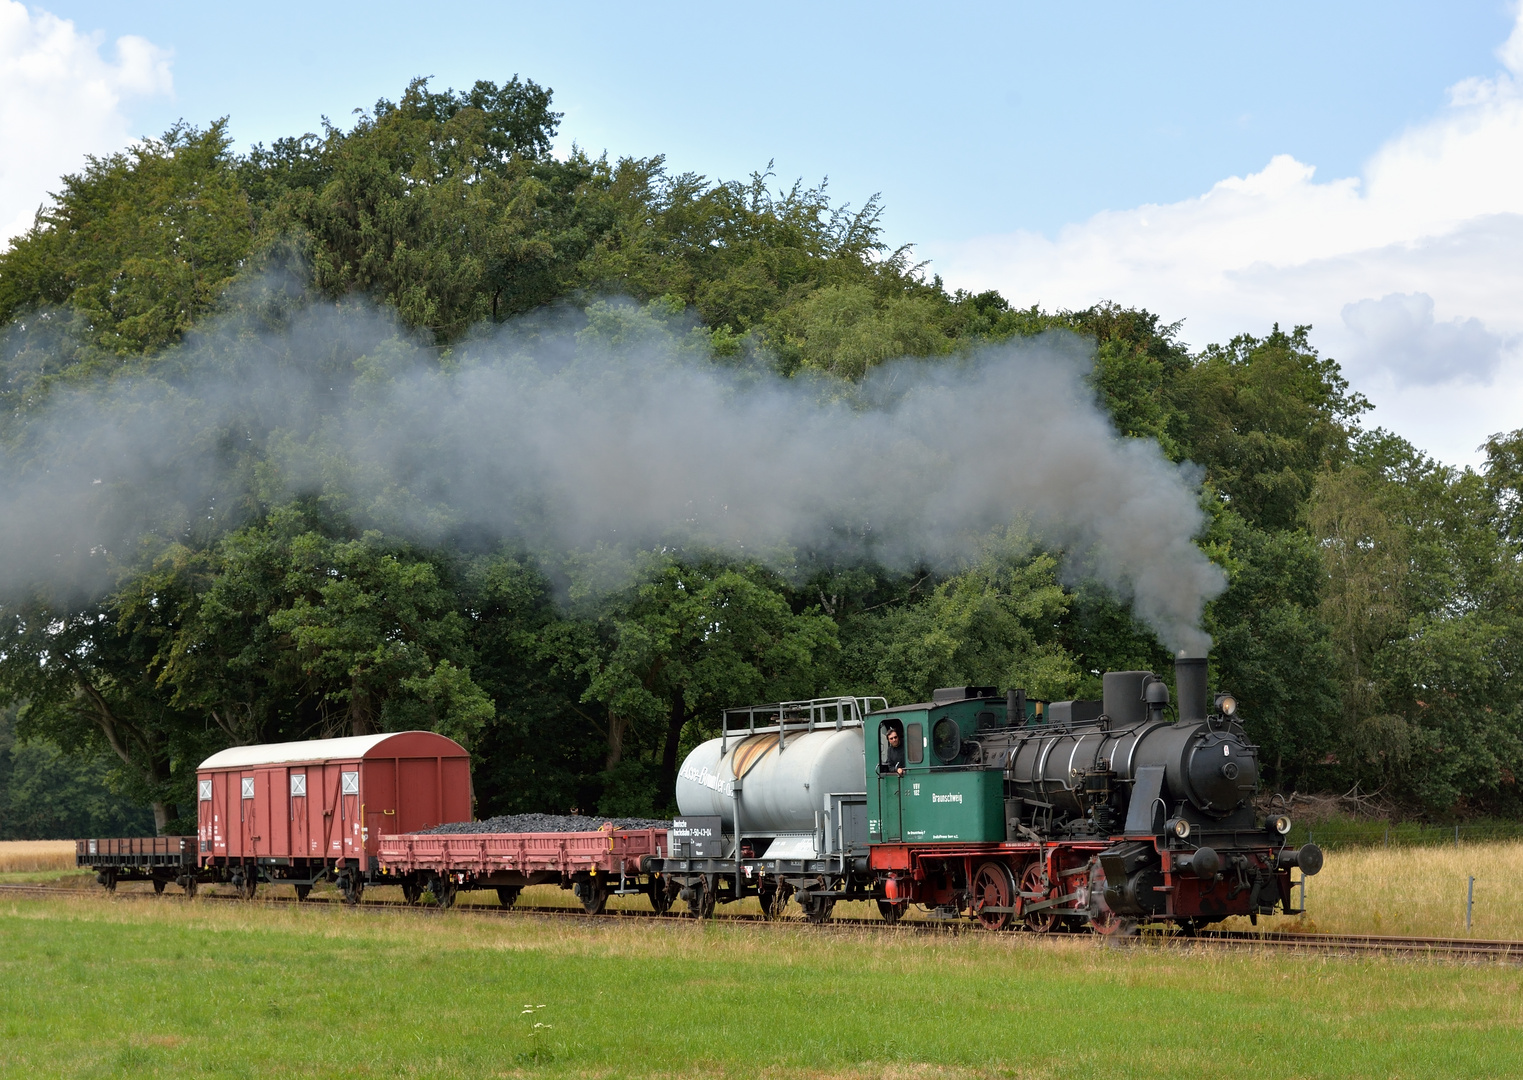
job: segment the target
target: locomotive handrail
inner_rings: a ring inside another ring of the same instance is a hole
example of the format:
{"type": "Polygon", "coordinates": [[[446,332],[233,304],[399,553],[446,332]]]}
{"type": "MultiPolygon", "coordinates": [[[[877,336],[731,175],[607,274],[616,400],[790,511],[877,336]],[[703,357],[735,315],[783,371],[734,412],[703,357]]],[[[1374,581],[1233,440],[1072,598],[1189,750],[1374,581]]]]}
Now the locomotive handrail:
{"type": "Polygon", "coordinates": [[[840,729],[865,726],[865,714],[878,710],[873,707],[874,702],[881,703],[881,708],[887,709],[887,698],[872,696],[857,697],[841,696],[825,698],[763,704],[724,710],[721,719],[721,755],[727,752],[729,735],[749,737],[754,735],[778,733],[780,751],[786,748],[787,732],[801,730],[812,732],[823,726],[840,729]],[[732,726],[732,717],[743,717],[744,724],[732,726]],[[776,717],[775,723],[764,722],[776,717]],[[760,717],[765,721],[760,724],[756,723],[760,717]]]}

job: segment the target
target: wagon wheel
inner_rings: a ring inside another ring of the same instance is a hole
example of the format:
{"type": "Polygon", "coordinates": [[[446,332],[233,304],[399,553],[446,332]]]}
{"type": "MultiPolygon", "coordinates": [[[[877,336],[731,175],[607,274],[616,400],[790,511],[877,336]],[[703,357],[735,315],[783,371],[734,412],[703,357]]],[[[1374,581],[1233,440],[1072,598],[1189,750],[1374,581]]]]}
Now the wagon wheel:
{"type": "Polygon", "coordinates": [[[114,869],[106,869],[99,872],[96,877],[97,882],[109,893],[114,893],[117,883],[117,876],[114,869]]]}
{"type": "Polygon", "coordinates": [[[233,878],[233,884],[238,898],[247,901],[252,901],[255,897],[258,885],[258,870],[243,869],[236,873],[233,878]]]}
{"type": "Polygon", "coordinates": [[[156,877],[153,880],[153,886],[155,894],[158,895],[163,893],[167,883],[165,879],[156,877]]]}
{"type": "Polygon", "coordinates": [[[757,897],[763,917],[767,919],[775,919],[780,918],[788,902],[788,895],[785,889],[779,882],[763,880],[758,885],[757,897]]]}
{"type": "Polygon", "coordinates": [[[878,899],[876,903],[881,917],[885,923],[892,925],[899,921],[907,909],[907,903],[903,901],[897,901],[885,899],[878,899]]]}
{"type": "Polygon", "coordinates": [[[791,899],[793,891],[791,887],[779,882],[772,895],[770,909],[766,912],[769,918],[777,919],[782,918],[791,899]]]}
{"type": "Polygon", "coordinates": [[[187,899],[192,898],[196,895],[198,882],[195,876],[191,874],[185,874],[177,878],[176,883],[183,890],[184,894],[187,899]]]}
{"type": "Polygon", "coordinates": [[[362,901],[364,890],[364,883],[355,872],[345,871],[337,878],[337,884],[340,890],[345,904],[349,906],[356,906],[362,901]]]}
{"type": "Polygon", "coordinates": [[[706,879],[700,878],[692,887],[694,899],[688,902],[688,913],[689,917],[700,919],[707,919],[713,915],[716,903],[715,890],[709,887],[706,879]]]}
{"type": "Polygon", "coordinates": [[[582,902],[586,913],[590,915],[602,914],[609,896],[609,890],[607,884],[598,879],[592,879],[587,881],[576,883],[575,890],[582,902]]]}
{"type": "Polygon", "coordinates": [[[454,881],[447,875],[434,874],[430,876],[429,885],[429,891],[433,894],[435,906],[442,910],[451,908],[455,902],[457,894],[457,887],[454,881]]]}
{"type": "Polygon", "coordinates": [[[300,902],[306,901],[314,887],[310,884],[296,884],[294,887],[297,901],[300,902]]]}
{"type": "Polygon", "coordinates": [[[401,887],[405,903],[415,905],[420,902],[424,891],[424,886],[415,874],[406,874],[401,881],[401,887]]]}
{"type": "MultiPolygon", "coordinates": [[[[1030,902],[1039,902],[1047,897],[1049,887],[1044,868],[1040,861],[1034,861],[1027,867],[1022,876],[1020,890],[1021,894],[1040,894],[1040,898],[1022,896],[1022,909],[1030,902]]],[[[1025,925],[1030,930],[1037,933],[1045,933],[1051,930],[1057,920],[1055,909],[1047,908],[1040,911],[1024,916],[1025,925]]]]}
{"type": "Polygon", "coordinates": [[[985,912],[985,908],[1012,908],[1013,904],[1014,884],[1008,868],[1002,863],[990,861],[980,865],[975,873],[972,885],[970,907],[975,918],[986,929],[996,931],[1005,929],[1012,924],[1013,916],[1009,911],[985,912]]]}
{"type": "Polygon", "coordinates": [[[509,887],[497,887],[497,893],[500,905],[504,908],[510,908],[514,906],[518,900],[522,890],[521,887],[515,886],[509,887]]]}
{"type": "Polygon", "coordinates": [[[818,925],[827,922],[831,917],[836,897],[816,895],[811,896],[805,908],[805,917],[810,923],[818,925]]]}
{"type": "Polygon", "coordinates": [[[645,890],[654,912],[658,915],[664,914],[670,908],[670,897],[667,890],[665,881],[658,875],[651,875],[647,882],[645,890]]]}

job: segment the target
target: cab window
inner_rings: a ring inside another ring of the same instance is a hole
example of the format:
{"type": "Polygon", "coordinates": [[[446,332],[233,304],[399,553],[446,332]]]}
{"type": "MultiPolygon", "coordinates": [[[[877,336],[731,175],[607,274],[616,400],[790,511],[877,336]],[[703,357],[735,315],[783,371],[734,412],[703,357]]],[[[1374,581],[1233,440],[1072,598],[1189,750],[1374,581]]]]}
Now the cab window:
{"type": "Polygon", "coordinates": [[[924,760],[924,735],[922,723],[911,723],[907,729],[906,742],[907,760],[909,764],[921,764],[924,760]]]}
{"type": "Polygon", "coordinates": [[[903,767],[906,760],[902,724],[897,720],[887,720],[880,726],[880,772],[891,773],[903,767]],[[891,734],[899,736],[898,746],[894,746],[890,739],[891,734]]]}

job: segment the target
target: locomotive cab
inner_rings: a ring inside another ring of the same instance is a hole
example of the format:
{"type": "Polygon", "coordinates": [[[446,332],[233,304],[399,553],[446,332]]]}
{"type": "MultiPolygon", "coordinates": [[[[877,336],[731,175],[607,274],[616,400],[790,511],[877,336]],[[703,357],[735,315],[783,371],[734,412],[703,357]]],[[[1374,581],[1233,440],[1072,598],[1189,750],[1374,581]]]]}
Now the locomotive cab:
{"type": "Polygon", "coordinates": [[[999,842],[1005,838],[1002,772],[984,762],[978,735],[1010,726],[1007,699],[991,687],[955,687],[935,690],[933,699],[869,715],[868,745],[878,747],[877,769],[869,770],[868,797],[869,835],[872,843],[955,841],[977,843],[999,842]],[[898,771],[898,755],[891,743],[890,731],[899,735],[903,755],[902,776],[898,771]]]}

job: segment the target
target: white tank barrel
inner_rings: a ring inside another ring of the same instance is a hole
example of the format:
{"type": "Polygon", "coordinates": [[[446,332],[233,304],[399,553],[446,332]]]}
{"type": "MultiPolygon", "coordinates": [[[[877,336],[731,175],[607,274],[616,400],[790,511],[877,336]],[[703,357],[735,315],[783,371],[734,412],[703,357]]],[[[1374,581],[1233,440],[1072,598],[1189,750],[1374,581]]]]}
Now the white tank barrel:
{"type": "Polygon", "coordinates": [[[682,765],[676,783],[677,807],[683,816],[720,816],[726,828],[733,828],[735,817],[734,781],[738,770],[741,776],[740,805],[741,829],[746,834],[796,833],[813,831],[826,794],[865,791],[864,739],[861,727],[790,732],[781,751],[776,732],[727,740],[727,752],[721,755],[721,739],[712,739],[693,749],[682,765]]]}

